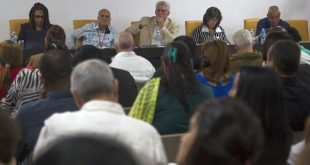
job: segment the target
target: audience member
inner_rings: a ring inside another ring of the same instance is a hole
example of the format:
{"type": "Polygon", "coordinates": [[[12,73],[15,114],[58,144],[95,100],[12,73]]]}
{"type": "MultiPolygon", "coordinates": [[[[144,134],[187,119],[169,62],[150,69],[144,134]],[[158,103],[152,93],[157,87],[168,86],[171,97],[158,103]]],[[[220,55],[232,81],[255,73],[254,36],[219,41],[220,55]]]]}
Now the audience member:
{"type": "Polygon", "coordinates": [[[233,54],[230,58],[230,67],[229,72],[234,75],[239,71],[242,66],[249,65],[261,66],[262,64],[262,59],[261,55],[256,52],[253,51],[253,41],[254,41],[251,35],[250,31],[246,30],[240,30],[233,34],[233,41],[237,50],[237,53],[233,54]]]}
{"type": "Polygon", "coordinates": [[[256,66],[244,66],[236,76],[234,86],[230,94],[241,100],[250,107],[260,120],[263,128],[265,138],[263,151],[261,155],[258,159],[256,163],[258,165],[272,165],[279,164],[284,165],[286,161],[291,148],[292,140],[292,134],[287,121],[285,111],[283,111],[284,107],[283,92],[283,87],[279,77],[276,73],[269,69],[256,66]]]}
{"type": "Polygon", "coordinates": [[[0,111],[0,164],[7,165],[16,165],[16,161],[15,157],[17,150],[17,146],[20,139],[20,129],[17,122],[10,117],[9,114],[3,111],[0,111]]]}
{"type": "Polygon", "coordinates": [[[133,50],[134,46],[134,42],[133,38],[131,34],[127,32],[120,32],[117,36],[115,42],[115,47],[117,52],[118,52],[116,56],[112,59],[112,63],[109,65],[112,67],[128,71],[134,78],[136,82],[144,82],[150,79],[153,75],[155,71],[154,67],[149,61],[142,57],[135,54],[133,50]]]}
{"type": "Polygon", "coordinates": [[[82,40],[82,45],[93,45],[99,48],[109,48],[113,47],[114,43],[114,40],[117,33],[114,27],[111,26],[111,15],[109,10],[107,9],[100,9],[98,13],[97,22],[87,24],[78,29],[74,30],[73,32],[69,34],[67,43],[68,43],[70,49],[72,49],[76,48],[76,42],[80,37],[82,40]]]}
{"type": "MultiPolygon", "coordinates": [[[[66,35],[64,30],[61,26],[57,25],[52,25],[47,32],[45,39],[45,52],[46,52],[51,49],[59,49],[64,51],[67,52],[69,51],[66,45],[65,46],[66,35]]],[[[32,55],[28,63],[28,67],[35,69],[38,68],[44,53],[38,53],[40,54],[32,55]]]]}
{"type": "Polygon", "coordinates": [[[34,165],[65,165],[74,164],[85,165],[89,164],[113,165],[139,165],[136,161],[128,147],[121,143],[113,139],[106,138],[102,137],[94,137],[94,135],[78,135],[80,136],[67,137],[58,140],[44,153],[39,157],[35,160],[34,165]]]}
{"type": "Polygon", "coordinates": [[[38,2],[34,4],[29,13],[29,22],[24,24],[21,24],[20,31],[18,36],[18,40],[24,40],[25,45],[24,50],[24,63],[28,61],[31,55],[42,52],[44,48],[44,41],[45,35],[48,30],[52,25],[50,24],[49,17],[49,13],[47,7],[43,5],[44,4],[38,2]]]}
{"type": "Polygon", "coordinates": [[[222,16],[220,10],[216,7],[209,7],[203,17],[203,23],[199,26],[193,31],[193,37],[194,41],[198,44],[203,44],[210,41],[217,40],[222,40],[229,44],[229,42],[227,38],[224,30],[220,25],[222,18],[222,16]]]}
{"type": "Polygon", "coordinates": [[[81,110],[77,112],[68,112],[60,114],[55,114],[46,120],[44,126],[41,131],[39,138],[34,151],[34,159],[38,158],[57,138],[86,133],[91,134],[96,134],[106,136],[121,141],[130,147],[138,158],[139,164],[158,165],[165,165],[167,162],[160,136],[154,128],[150,125],[141,121],[126,116],[122,107],[117,103],[118,95],[118,85],[117,80],[115,80],[109,66],[105,63],[98,60],[88,60],[76,66],[71,76],[71,91],[74,97],[76,103],[81,110]]]}
{"type": "MultiPolygon", "coordinates": [[[[119,98],[118,102],[124,107],[131,107],[137,95],[137,87],[133,77],[131,76],[129,72],[124,70],[111,67],[114,77],[118,80],[119,84],[119,98]]],[[[109,64],[110,62],[111,64],[111,58],[107,56],[103,55],[99,48],[96,47],[92,45],[84,45],[77,49],[76,53],[75,51],[74,66],[75,66],[80,63],[87,60],[91,59],[95,59],[102,60],[109,64]]]]}
{"type": "Polygon", "coordinates": [[[282,28],[287,29],[289,26],[289,24],[285,21],[279,18],[281,14],[278,6],[270,6],[268,10],[267,17],[262,19],[258,21],[256,31],[256,35],[260,35],[263,28],[264,29],[267,31],[271,29],[272,28],[279,26],[284,27],[282,28]]]}
{"type": "Polygon", "coordinates": [[[250,109],[241,102],[233,99],[221,99],[203,103],[197,110],[191,120],[191,126],[189,131],[183,136],[177,158],[179,165],[204,165],[208,164],[213,165],[251,165],[255,164],[256,160],[260,153],[263,147],[263,135],[260,123],[256,116],[250,111],[250,109]]]}
{"type": "Polygon", "coordinates": [[[305,125],[304,136],[304,140],[292,146],[290,153],[289,158],[287,162],[290,165],[304,165],[308,164],[310,160],[309,159],[309,155],[310,137],[310,118],[308,115],[307,121],[305,125]]]}
{"type": "Polygon", "coordinates": [[[20,125],[22,129],[22,139],[19,146],[18,155],[18,161],[21,162],[25,159],[28,154],[33,150],[38,138],[40,131],[44,124],[45,120],[55,113],[59,113],[69,111],[73,111],[78,109],[70,92],[70,75],[72,70],[71,59],[71,55],[60,50],[50,50],[44,54],[41,64],[39,68],[41,75],[41,80],[44,88],[46,92],[46,97],[42,99],[28,103],[22,106],[21,107],[18,112],[16,118],[20,125]]]}
{"type": "Polygon", "coordinates": [[[170,4],[166,1],[158,1],[156,4],[155,16],[151,17],[142,17],[139,21],[139,22],[134,24],[126,29],[126,31],[131,33],[132,35],[136,35],[138,32],[140,35],[139,46],[148,46],[153,45],[158,46],[158,44],[162,45],[166,45],[171,42],[173,41],[173,40],[177,35],[179,31],[179,26],[173,21],[169,18],[168,17],[170,13],[170,4]],[[160,33],[160,43],[156,43],[156,34],[157,34],[160,33]]]}
{"type": "Polygon", "coordinates": [[[199,80],[201,84],[205,84],[213,89],[213,93],[215,97],[218,97],[227,96],[229,91],[232,87],[233,85],[234,77],[228,73],[229,69],[229,57],[228,50],[227,46],[225,42],[220,40],[216,40],[207,43],[203,45],[202,49],[203,59],[201,66],[202,70],[196,74],[197,79],[199,80]]]}
{"type": "Polygon", "coordinates": [[[205,100],[213,97],[211,89],[206,86],[199,84],[195,77],[191,60],[191,52],[183,42],[174,41],[166,46],[161,58],[162,66],[164,75],[162,77],[154,78],[147,82],[140,91],[130,111],[129,115],[133,117],[150,123],[162,134],[182,133],[188,130],[189,120],[197,105],[198,105],[205,100]]]}
{"type": "Polygon", "coordinates": [[[8,40],[6,40],[0,43],[0,65],[1,63],[0,70],[0,99],[2,99],[7,93],[11,84],[14,80],[19,71],[22,69],[21,64],[22,66],[23,55],[22,48],[17,44],[12,41],[8,40]]]}
{"type": "Polygon", "coordinates": [[[278,41],[272,45],[268,52],[267,57],[267,61],[266,65],[276,71],[279,75],[281,77],[284,88],[284,110],[286,111],[287,115],[291,128],[295,131],[299,131],[303,129],[305,118],[309,115],[310,111],[310,89],[305,86],[301,81],[297,79],[296,75],[295,75],[298,68],[299,63],[300,59],[300,50],[297,44],[292,41],[288,40],[281,40],[283,41],[278,41]]]}

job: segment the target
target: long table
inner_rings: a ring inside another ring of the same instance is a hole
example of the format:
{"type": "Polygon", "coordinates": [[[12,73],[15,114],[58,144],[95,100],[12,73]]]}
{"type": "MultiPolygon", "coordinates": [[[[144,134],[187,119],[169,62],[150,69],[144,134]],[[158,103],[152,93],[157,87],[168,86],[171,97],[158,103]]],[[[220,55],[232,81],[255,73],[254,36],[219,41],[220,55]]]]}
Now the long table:
{"type": "MultiPolygon", "coordinates": [[[[136,48],[135,47],[134,51],[136,54],[141,56],[149,60],[153,65],[156,69],[159,68],[160,64],[160,57],[162,56],[163,50],[166,48],[162,47],[158,47],[142,48],[138,48],[140,47],[136,48]]],[[[106,49],[101,49],[101,50],[104,56],[105,55],[110,57],[114,57],[117,53],[115,49],[111,49],[110,48],[106,49]]],[[[231,54],[236,53],[236,50],[234,45],[228,45],[229,53],[231,54]]],[[[310,42],[305,42],[300,44],[304,46],[304,47],[310,50],[310,42]]],[[[262,45],[255,45],[254,48],[254,50],[260,51],[262,47],[262,45]]]]}

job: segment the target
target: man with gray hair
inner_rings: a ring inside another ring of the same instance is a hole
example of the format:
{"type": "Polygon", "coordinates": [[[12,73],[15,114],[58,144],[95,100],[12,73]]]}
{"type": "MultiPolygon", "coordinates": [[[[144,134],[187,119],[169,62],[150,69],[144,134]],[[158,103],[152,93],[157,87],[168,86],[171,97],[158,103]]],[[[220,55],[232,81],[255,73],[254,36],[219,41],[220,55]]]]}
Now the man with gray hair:
{"type": "Polygon", "coordinates": [[[229,68],[230,73],[235,74],[239,71],[242,66],[249,65],[254,65],[261,66],[262,64],[262,59],[261,55],[253,51],[253,39],[251,35],[250,31],[246,30],[238,30],[233,36],[233,41],[237,50],[237,53],[233,54],[230,58],[230,70],[229,68]]]}
{"type": "Polygon", "coordinates": [[[173,21],[169,18],[166,18],[169,16],[170,12],[170,5],[168,2],[164,1],[158,1],[156,4],[155,16],[151,17],[143,17],[136,23],[126,29],[126,31],[131,33],[133,35],[137,35],[140,31],[140,35],[139,46],[149,46],[154,45],[158,46],[161,45],[163,46],[173,41],[173,40],[177,35],[179,30],[179,26],[173,21]]]}
{"type": "Polygon", "coordinates": [[[118,52],[116,56],[112,59],[112,63],[110,65],[111,67],[120,69],[128,71],[134,78],[136,82],[144,82],[150,79],[153,75],[155,71],[155,69],[153,65],[146,59],[140,56],[136,55],[134,51],[133,52],[134,44],[134,43],[132,35],[128,32],[120,32],[117,36],[115,40],[115,47],[117,52],[118,52]]]}
{"type": "Polygon", "coordinates": [[[34,159],[42,154],[59,138],[74,135],[94,134],[112,138],[122,142],[132,149],[133,152],[140,164],[157,165],[162,165],[167,164],[167,162],[160,136],[157,132],[154,127],[142,121],[131,118],[125,115],[124,111],[120,104],[117,103],[118,97],[118,83],[107,64],[98,60],[88,60],[77,65],[74,70],[71,76],[71,91],[74,97],[75,102],[81,111],[58,114],[55,114],[46,120],[44,126],[41,131],[39,138],[34,151],[34,159]]]}
{"type": "Polygon", "coordinates": [[[272,28],[279,26],[285,29],[287,29],[289,26],[289,24],[285,21],[281,19],[280,18],[281,13],[278,6],[270,6],[268,10],[267,17],[262,19],[258,21],[256,31],[256,35],[260,35],[262,30],[263,29],[267,30],[267,31],[272,28]]]}

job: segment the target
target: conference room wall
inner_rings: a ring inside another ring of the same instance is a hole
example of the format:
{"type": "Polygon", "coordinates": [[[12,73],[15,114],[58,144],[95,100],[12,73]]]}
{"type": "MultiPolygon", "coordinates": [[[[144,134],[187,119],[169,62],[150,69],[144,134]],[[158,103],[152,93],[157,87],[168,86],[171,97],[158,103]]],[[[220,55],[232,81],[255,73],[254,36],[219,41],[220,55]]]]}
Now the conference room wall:
{"type": "MultiPolygon", "coordinates": [[[[131,20],[137,20],[142,16],[150,16],[154,15],[155,4],[157,0],[83,0],[1,0],[0,11],[0,41],[9,38],[9,27],[8,20],[16,18],[28,18],[28,13],[32,5],[36,2],[42,2],[48,7],[50,16],[51,23],[60,25],[68,32],[72,31],[72,19],[83,19],[87,18],[91,19],[95,19],[97,15],[97,11],[101,8],[108,8],[112,14],[112,24],[118,31],[122,31],[129,26],[131,20]]],[[[278,5],[282,12],[282,19],[305,19],[310,20],[310,6],[308,0],[167,0],[171,5],[171,12],[170,17],[180,25],[180,35],[185,34],[184,20],[202,19],[203,15],[208,7],[213,6],[217,6],[222,11],[223,19],[221,24],[224,28],[230,41],[233,34],[236,31],[243,28],[243,18],[262,17],[266,17],[267,9],[270,5],[278,5]]]]}

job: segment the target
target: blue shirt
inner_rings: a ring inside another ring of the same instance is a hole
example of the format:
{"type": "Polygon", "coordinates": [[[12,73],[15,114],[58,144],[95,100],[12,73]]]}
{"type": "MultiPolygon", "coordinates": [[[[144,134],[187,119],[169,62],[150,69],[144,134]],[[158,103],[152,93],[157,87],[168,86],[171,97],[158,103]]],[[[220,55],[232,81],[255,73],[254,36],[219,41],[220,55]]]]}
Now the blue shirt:
{"type": "Polygon", "coordinates": [[[115,38],[117,34],[116,30],[111,26],[109,25],[107,28],[105,33],[100,31],[97,23],[90,23],[86,24],[80,28],[75,30],[71,33],[69,34],[67,42],[69,49],[73,49],[77,47],[76,46],[75,44],[77,39],[82,38],[82,45],[93,45],[99,48],[109,48],[113,47],[115,38]]]}
{"type": "Polygon", "coordinates": [[[199,73],[195,73],[195,75],[198,81],[202,84],[204,84],[212,88],[213,92],[215,98],[226,96],[227,96],[233,85],[234,79],[234,77],[232,76],[229,77],[228,82],[223,83],[221,82],[217,82],[215,86],[210,84],[208,78],[205,77],[199,73]]]}
{"type": "Polygon", "coordinates": [[[46,98],[28,103],[22,106],[17,114],[16,118],[20,125],[22,130],[22,138],[18,148],[18,154],[17,158],[19,162],[24,160],[24,159],[33,149],[35,145],[40,132],[45,120],[55,113],[59,113],[68,111],[72,111],[79,110],[75,103],[71,93],[68,91],[56,91],[54,92],[48,92],[46,98]]]}
{"type": "MultiPolygon", "coordinates": [[[[268,19],[268,17],[267,17],[265,18],[264,18],[260,20],[259,21],[257,24],[256,32],[256,36],[260,34],[262,30],[263,29],[268,30],[270,27],[270,23],[268,19]]],[[[286,29],[290,26],[289,25],[287,22],[280,19],[278,23],[278,26],[280,26],[286,29]]]]}

